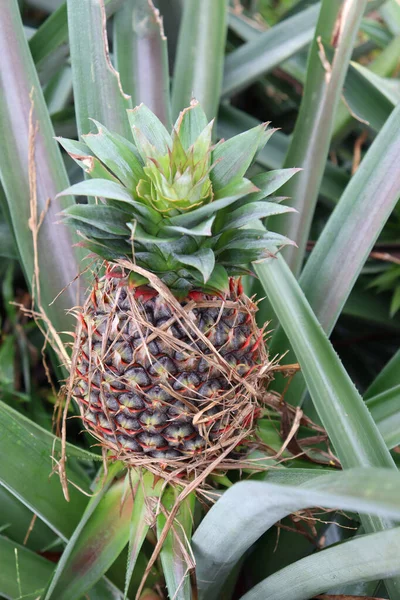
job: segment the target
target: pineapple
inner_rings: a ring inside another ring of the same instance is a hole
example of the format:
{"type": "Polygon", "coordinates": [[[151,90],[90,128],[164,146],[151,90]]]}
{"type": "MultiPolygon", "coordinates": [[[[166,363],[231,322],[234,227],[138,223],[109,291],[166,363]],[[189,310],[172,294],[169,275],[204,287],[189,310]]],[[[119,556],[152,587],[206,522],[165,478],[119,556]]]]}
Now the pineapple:
{"type": "Polygon", "coordinates": [[[262,397],[268,362],[265,342],[255,320],[256,304],[244,294],[239,276],[250,273],[248,264],[272,255],[271,251],[289,240],[260,226],[260,219],[291,210],[279,204],[280,197],[266,198],[292,176],[295,169],[258,174],[252,181],[244,177],[256,153],[273,133],[264,124],[213,147],[212,128],[199,104],[194,101],[180,115],[171,134],[144,104],[128,112],[133,140],[126,140],[95,121],[98,132],[82,136],[83,141],[58,140],[69,154],[92,177],[62,193],[95,197],[96,204],[76,205],[64,211],[64,220],[82,234],[85,246],[102,258],[101,269],[79,315],[70,389],[79,406],[84,424],[100,443],[129,464],[180,468],[199,467],[226,455],[252,433],[262,397]]]}

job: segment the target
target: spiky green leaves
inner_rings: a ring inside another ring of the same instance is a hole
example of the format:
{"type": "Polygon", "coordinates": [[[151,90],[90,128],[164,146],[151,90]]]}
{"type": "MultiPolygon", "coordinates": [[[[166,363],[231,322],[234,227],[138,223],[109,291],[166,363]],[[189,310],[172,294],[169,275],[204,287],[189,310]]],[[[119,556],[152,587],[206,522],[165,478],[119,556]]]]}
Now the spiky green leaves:
{"type": "Polygon", "coordinates": [[[184,295],[192,288],[219,292],[227,288],[228,276],[247,272],[246,264],[267,257],[272,246],[290,243],[285,237],[270,232],[248,229],[248,224],[292,209],[279,205],[280,198],[267,198],[295,173],[295,169],[267,173],[255,176],[254,183],[244,177],[258,150],[263,147],[273,132],[263,124],[216,146],[212,146],[212,127],[199,104],[194,101],[179,116],[171,135],[153,113],[143,104],[128,113],[133,140],[125,140],[96,122],[98,133],[82,136],[83,142],[61,139],[60,143],[70,155],[92,178],[71,187],[62,194],[86,195],[99,199],[96,205],[77,205],[64,212],[64,219],[82,233],[86,246],[101,256],[110,260],[135,254],[136,263],[155,273],[178,295],[184,295]]]}

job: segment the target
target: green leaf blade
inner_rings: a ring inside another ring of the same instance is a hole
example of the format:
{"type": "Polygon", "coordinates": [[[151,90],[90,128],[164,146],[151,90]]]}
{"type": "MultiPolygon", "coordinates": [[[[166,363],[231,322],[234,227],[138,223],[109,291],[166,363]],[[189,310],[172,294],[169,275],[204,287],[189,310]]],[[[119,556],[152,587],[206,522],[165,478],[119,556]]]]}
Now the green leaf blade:
{"type": "Polygon", "coordinates": [[[372,581],[400,575],[400,565],[396,557],[400,549],[400,528],[395,528],[391,530],[374,534],[361,536],[356,539],[326,549],[312,556],[306,557],[268,577],[241,597],[241,600],[306,600],[333,587],[358,583],[362,581],[372,581]]]}
{"type": "Polygon", "coordinates": [[[241,482],[226,491],[205,517],[193,536],[193,545],[196,558],[200,600],[214,600],[218,598],[225,579],[248,548],[266,531],[286,515],[307,507],[317,506],[332,507],[361,512],[373,512],[384,517],[397,518],[400,508],[398,489],[400,485],[400,475],[394,471],[382,469],[356,469],[326,476],[315,474],[312,480],[299,485],[282,485],[265,482],[241,482]]]}
{"type": "Polygon", "coordinates": [[[147,0],[126,0],[116,14],[114,20],[114,53],[123,88],[132,97],[132,106],[137,106],[142,103],[149,107],[168,128],[171,126],[171,114],[169,92],[169,77],[167,39],[164,34],[162,19],[152,3],[147,0]]]}
{"type": "Polygon", "coordinates": [[[232,95],[252,83],[266,73],[274,68],[311,42],[318,16],[319,6],[311,6],[309,8],[264,32],[231,53],[226,59],[222,94],[224,97],[232,95]]]}
{"type": "MultiPolygon", "coordinates": [[[[68,538],[87,503],[85,496],[74,487],[70,486],[70,502],[65,501],[60,482],[56,476],[50,477],[54,465],[51,457],[53,451],[60,452],[60,444],[53,435],[46,432],[4,404],[0,402],[0,413],[2,426],[0,433],[0,445],[1,453],[8,456],[7,460],[1,461],[0,468],[0,483],[26,506],[34,512],[54,531],[64,539],[68,538]],[[41,488],[41,494],[37,493],[37,488],[41,488]]],[[[88,491],[87,481],[72,471],[68,471],[68,476],[76,484],[83,489],[88,491]]]]}
{"type": "Polygon", "coordinates": [[[222,81],[223,68],[227,23],[227,0],[204,0],[200,3],[196,0],[185,0],[183,14],[178,40],[177,54],[175,62],[172,92],[172,110],[173,118],[177,118],[180,112],[189,105],[193,97],[202,105],[209,120],[215,117],[217,112],[222,81]]]}
{"type": "Polygon", "coordinates": [[[126,110],[131,108],[131,99],[122,91],[119,75],[112,66],[109,56],[106,28],[106,15],[104,5],[96,2],[82,2],[78,0],[68,0],[68,25],[73,81],[75,109],[79,134],[89,133],[92,128],[90,119],[95,119],[111,130],[129,139],[130,133],[126,110]]]}
{"type": "Polygon", "coordinates": [[[101,482],[82,517],[80,522],[69,542],[58,564],[54,575],[45,594],[45,600],[75,600],[83,595],[100,579],[115,560],[129,540],[129,525],[132,509],[132,496],[126,488],[124,480],[111,484],[115,476],[121,469],[120,463],[114,463],[108,470],[106,481],[101,482]]]}

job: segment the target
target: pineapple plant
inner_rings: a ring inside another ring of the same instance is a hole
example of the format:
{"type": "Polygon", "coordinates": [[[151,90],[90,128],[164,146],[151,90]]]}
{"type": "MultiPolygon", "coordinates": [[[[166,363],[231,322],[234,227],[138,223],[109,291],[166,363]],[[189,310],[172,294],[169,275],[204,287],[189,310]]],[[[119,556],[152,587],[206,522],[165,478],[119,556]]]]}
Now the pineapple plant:
{"type": "Polygon", "coordinates": [[[301,2],[275,26],[254,17],[257,3],[216,0],[157,0],[158,13],[151,0],[68,0],[46,19],[55,2],[5,0],[0,7],[0,41],[2,45],[0,126],[5,151],[0,155],[0,254],[16,275],[4,277],[0,350],[1,419],[0,463],[0,595],[8,598],[156,600],[251,600],[363,594],[398,598],[400,533],[392,524],[400,518],[398,464],[398,352],[368,388],[394,350],[398,317],[388,320],[387,299],[353,286],[379,234],[392,241],[398,195],[399,109],[386,87],[395,81],[399,48],[395,9],[382,2],[324,0],[307,7],[301,2]],[[65,403],[62,435],[52,429],[52,409],[68,367],[72,375],[67,389],[81,411],[82,420],[65,403]],[[377,345],[344,343],[358,336],[361,317],[373,335],[383,324],[394,336],[377,345]],[[38,370],[43,340],[53,345],[53,391],[38,370]],[[56,195],[76,180],[76,165],[56,147],[55,134],[79,140],[60,140],[88,179],[66,195],[56,195]],[[12,292],[31,288],[34,293],[17,318],[12,292]],[[62,344],[75,325],[71,308],[79,303],[73,358],[62,344]],[[267,226],[298,243],[276,252],[287,240],[265,229],[265,218],[282,210],[267,226]],[[257,120],[270,118],[281,130],[262,148],[271,132],[257,120]],[[351,512],[352,522],[340,514],[323,516],[315,506],[351,512]],[[302,168],[302,173],[288,181],[294,170],[256,174],[258,169],[302,168]],[[281,207],[275,190],[299,211],[296,216],[281,207]],[[336,354],[328,338],[341,311],[346,315],[334,332],[336,354]],[[89,196],[89,205],[74,204],[78,195],[89,196]],[[45,340],[27,314],[39,319],[45,340]],[[65,208],[64,218],[71,228],[55,223],[65,208]],[[265,323],[273,333],[265,346],[265,323]],[[270,361],[286,353],[276,369],[270,361]],[[87,287],[86,301],[76,293],[87,287]],[[142,102],[167,126],[162,127],[142,102]],[[77,291],[75,276],[83,271],[77,291]],[[230,141],[212,145],[221,136],[230,141]]]}
{"type": "Polygon", "coordinates": [[[244,294],[240,276],[251,273],[247,265],[273,255],[273,249],[289,242],[285,237],[265,230],[260,219],[293,210],[278,203],[282,199],[271,195],[296,172],[292,169],[258,174],[252,181],[244,176],[258,150],[264,146],[272,132],[265,123],[227,141],[213,145],[212,127],[199,103],[195,101],[180,114],[171,134],[144,104],[128,112],[133,142],[110,132],[96,121],[98,132],[83,135],[80,142],[59,138],[59,142],[92,178],[68,188],[63,194],[95,196],[96,204],[76,205],[64,210],[64,220],[84,237],[83,244],[99,257],[101,265],[83,308],[79,312],[69,389],[78,404],[83,422],[96,439],[122,461],[154,470],[169,468],[199,472],[215,460],[219,462],[253,432],[271,370],[262,330],[257,327],[255,319],[256,303],[244,294]]]}

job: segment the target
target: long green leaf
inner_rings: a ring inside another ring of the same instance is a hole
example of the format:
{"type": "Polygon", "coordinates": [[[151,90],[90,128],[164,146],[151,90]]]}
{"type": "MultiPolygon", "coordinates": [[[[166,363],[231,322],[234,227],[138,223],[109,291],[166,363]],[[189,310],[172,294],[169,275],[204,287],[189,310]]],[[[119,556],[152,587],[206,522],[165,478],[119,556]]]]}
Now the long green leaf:
{"type": "Polygon", "coordinates": [[[227,56],[225,67],[222,93],[224,97],[229,96],[252,83],[265,73],[271,70],[308,44],[312,40],[319,11],[319,6],[311,6],[311,7],[273,27],[256,38],[240,47],[227,56]]]}
{"type": "Polygon", "coordinates": [[[162,479],[156,484],[154,475],[150,472],[143,471],[143,474],[139,478],[133,504],[133,509],[131,514],[129,540],[128,558],[125,582],[125,587],[124,600],[128,598],[128,593],[134,569],[141,549],[144,541],[149,530],[150,524],[154,516],[151,512],[152,503],[155,498],[160,498],[162,491],[162,479]]]}
{"type": "MultiPolygon", "coordinates": [[[[160,556],[166,581],[169,597],[178,600],[191,600],[191,590],[190,579],[188,571],[190,567],[187,563],[188,558],[191,559],[190,552],[190,545],[193,523],[193,515],[195,500],[195,494],[191,493],[182,503],[174,522],[172,530],[168,534],[160,554],[160,556]],[[187,555],[185,558],[185,551],[187,555]]],[[[178,494],[179,493],[170,486],[163,495],[162,503],[168,514],[173,508],[178,494]]],[[[160,535],[166,523],[167,517],[162,511],[157,519],[157,529],[158,535],[160,535]]]]}
{"type": "Polygon", "coordinates": [[[394,529],[357,538],[324,550],[311,556],[306,557],[283,569],[265,579],[241,597],[241,600],[306,600],[328,590],[333,586],[356,583],[362,581],[373,581],[377,579],[396,576],[400,575],[400,564],[398,557],[400,550],[400,527],[394,529]]]}
{"type": "Polygon", "coordinates": [[[202,521],[193,537],[193,545],[197,566],[196,571],[201,600],[213,600],[220,597],[219,592],[226,578],[242,555],[260,536],[282,518],[298,510],[314,506],[322,506],[328,508],[337,508],[365,513],[372,512],[383,517],[399,518],[400,510],[400,475],[394,471],[388,471],[384,469],[353,469],[335,475],[316,477],[311,481],[297,485],[282,485],[265,482],[240,482],[225,492],[202,521]]]}
{"type": "Polygon", "coordinates": [[[46,274],[40,280],[41,305],[57,331],[68,331],[74,326],[74,320],[65,312],[79,302],[77,285],[69,285],[80,271],[78,258],[83,256],[82,252],[73,250],[74,237],[64,224],[56,224],[60,211],[73,203],[72,197],[66,197],[61,200],[56,198],[56,193],[68,186],[68,180],[59,149],[54,140],[54,134],[35,69],[24,34],[17,0],[8,0],[0,6],[0,49],[2,60],[0,79],[0,131],[3,143],[0,159],[0,175],[7,199],[15,237],[28,284],[32,284],[35,267],[32,232],[29,225],[31,215],[29,178],[36,168],[37,223],[43,214],[37,246],[38,264],[41,275],[46,274]],[[30,137],[30,112],[33,106],[32,121],[33,130],[37,127],[36,135],[30,137]],[[63,288],[63,293],[52,306],[48,306],[63,288]],[[34,153],[34,163],[28,159],[30,151],[34,153]]]}
{"type": "MultiPolygon", "coordinates": [[[[269,259],[261,265],[253,265],[274,310],[290,342],[299,363],[315,408],[344,468],[360,466],[382,466],[388,468],[396,468],[393,460],[372,418],[361,397],[350,379],[311,308],[293,274],[280,254],[276,259],[269,259]]],[[[367,532],[379,531],[387,527],[386,523],[375,517],[365,517],[361,520],[367,532]]],[[[389,581],[385,583],[391,591],[398,582],[389,581]]]]}
{"type": "Polygon", "coordinates": [[[10,540],[0,535],[0,594],[8,598],[22,598],[29,600],[34,600],[39,597],[54,569],[55,565],[51,562],[25,547],[21,546],[10,540]]]}
{"type": "Polygon", "coordinates": [[[93,125],[90,119],[95,119],[112,131],[129,138],[131,134],[127,117],[126,109],[131,108],[131,99],[122,90],[119,75],[112,66],[109,55],[106,27],[106,15],[104,7],[101,3],[94,0],[68,0],[68,22],[74,94],[74,101],[79,135],[87,133],[93,129],[93,125]]]}
{"type": "MultiPolygon", "coordinates": [[[[396,69],[400,47],[400,35],[392,40],[374,60],[367,67],[363,67],[357,63],[353,63],[348,70],[344,85],[344,101],[340,104],[336,112],[332,136],[336,140],[342,137],[356,122],[353,115],[368,121],[373,128],[379,130],[390,113],[397,101],[393,104],[391,97],[391,87],[397,86],[397,81],[380,81],[382,77],[387,77],[396,69]],[[381,76],[375,80],[375,74],[381,76]],[[350,106],[352,113],[348,112],[350,106]],[[379,86],[378,81],[383,85],[379,86]]],[[[242,16],[233,13],[229,14],[229,24],[236,34],[246,41],[257,39],[261,34],[260,26],[254,20],[254,24],[242,16]]],[[[287,60],[281,65],[281,69],[304,85],[307,72],[307,57],[305,52],[300,52],[287,60]]]]}
{"type": "Polygon", "coordinates": [[[364,394],[364,398],[368,399],[386,391],[388,389],[397,385],[399,380],[400,364],[400,348],[385,366],[364,394]]]}
{"type": "Polygon", "coordinates": [[[197,99],[207,114],[208,119],[214,118],[217,112],[222,81],[223,65],[227,23],[227,0],[185,0],[182,20],[179,33],[177,52],[174,71],[174,77],[172,91],[172,115],[174,119],[178,117],[179,112],[189,105],[192,97],[197,99]]]}
{"type": "Polygon", "coordinates": [[[262,264],[253,265],[276,314],[289,339],[300,365],[315,407],[342,463],[345,468],[360,466],[379,466],[394,467],[393,462],[360,395],[351,381],[310,307],[301,289],[281,255],[274,259],[269,259],[262,264]]]}
{"type": "MultiPolygon", "coordinates": [[[[309,258],[300,278],[300,284],[313,310],[326,333],[330,334],[346,302],[358,276],[373,246],[398,200],[400,193],[400,175],[396,167],[400,148],[400,103],[392,114],[368,151],[356,173],[352,178],[319,238],[309,258]]],[[[303,378],[299,374],[293,381],[293,385],[288,392],[287,401],[295,403],[301,402],[305,388],[303,378]]],[[[271,352],[284,352],[288,347],[286,335],[281,328],[275,332],[271,345],[271,352]]]]}
{"type": "MultiPolygon", "coordinates": [[[[40,79],[42,83],[47,83],[50,79],[66,61],[69,54],[67,8],[65,1],[61,6],[50,15],[37,30],[29,41],[29,45],[38,73],[40,79]]],[[[109,17],[124,0],[105,0],[104,2],[107,14],[109,17]]]]}
{"type": "MultiPolygon", "coordinates": [[[[344,88],[346,103],[351,105],[353,114],[366,119],[370,121],[372,115],[375,121],[374,107],[377,112],[381,114],[381,119],[385,117],[393,108],[377,87],[365,80],[361,73],[350,67],[345,81],[344,88]],[[386,107],[386,111],[381,109],[386,107]]],[[[374,74],[384,77],[390,76],[397,66],[400,49],[400,35],[392,40],[384,50],[368,65],[368,69],[374,74]]],[[[347,133],[353,121],[355,123],[354,117],[350,113],[346,104],[342,101],[337,110],[332,135],[334,142],[337,142],[341,137],[347,133]]]]}
{"type": "MultiPolygon", "coordinates": [[[[34,512],[54,531],[63,539],[67,539],[72,532],[80,517],[87,503],[87,498],[73,486],[69,486],[70,501],[66,503],[57,474],[50,477],[55,464],[51,459],[55,437],[45,431],[5,405],[0,402],[0,454],[8,459],[0,461],[0,483],[10,492],[34,512]]],[[[71,470],[67,469],[69,480],[88,492],[87,480],[71,470]]],[[[61,444],[54,448],[56,458],[61,444]]]]}
{"type": "MultiPolygon", "coordinates": [[[[23,544],[35,514],[5,488],[0,485],[0,504],[1,508],[0,521],[0,528],[3,534],[15,542],[23,544]]],[[[28,547],[33,550],[42,550],[54,541],[56,537],[53,531],[40,519],[36,519],[33,528],[29,534],[28,541],[28,547]]]]}
{"type": "MultiPolygon", "coordinates": [[[[371,414],[378,427],[385,442],[390,449],[400,444],[400,384],[368,399],[366,403],[368,408],[371,412],[371,414]]],[[[399,376],[396,381],[400,381],[399,376]]]]}
{"type": "Polygon", "coordinates": [[[340,3],[323,0],[320,15],[310,52],[307,69],[307,78],[299,114],[285,163],[286,167],[302,167],[303,171],[283,188],[283,194],[292,197],[291,203],[299,212],[298,216],[279,216],[273,220],[273,229],[295,241],[299,248],[286,248],[283,252],[292,270],[297,274],[301,269],[311,224],[328,153],[335,112],[341,98],[342,88],[359,25],[367,2],[366,0],[350,0],[340,3]],[[332,64],[328,66],[324,48],[329,45],[332,39],[336,39],[332,64]]]}
{"type": "Polygon", "coordinates": [[[339,203],[331,216],[309,258],[300,279],[301,286],[325,331],[330,333],[353,286],[376,240],[398,200],[400,193],[400,174],[396,164],[400,153],[400,103],[373,143],[346,189],[339,203]]]}
{"type": "Polygon", "coordinates": [[[400,7],[397,0],[387,0],[381,8],[380,12],[385,21],[388,26],[389,30],[395,35],[400,34],[400,7]]]}
{"type": "Polygon", "coordinates": [[[352,63],[349,67],[349,74],[351,75],[346,82],[346,88],[344,94],[345,101],[353,114],[357,115],[359,120],[364,120],[374,131],[379,132],[390,115],[394,107],[400,101],[400,88],[395,81],[390,80],[374,74],[367,68],[362,66],[357,63],[352,63]]]}
{"type": "Polygon", "coordinates": [[[45,600],[75,600],[82,597],[104,574],[114,561],[127,543],[129,538],[129,524],[132,507],[132,496],[123,479],[112,484],[115,478],[121,470],[121,463],[115,463],[109,466],[107,475],[99,483],[74,533],[70,539],[58,564],[54,575],[44,596],[45,600]]]}
{"type": "Polygon", "coordinates": [[[114,51],[116,62],[116,67],[120,74],[122,86],[126,93],[131,94],[133,107],[143,103],[159,117],[169,130],[172,126],[170,109],[168,60],[167,41],[164,34],[162,21],[152,2],[148,0],[127,0],[117,13],[114,19],[114,51]]]}
{"type": "MultiPolygon", "coordinates": [[[[47,560],[23,546],[18,545],[4,537],[0,535],[0,593],[6,597],[15,599],[20,598],[26,600],[37,600],[45,588],[48,581],[55,567],[54,563],[47,560]]],[[[90,590],[90,600],[122,600],[122,596],[112,584],[106,581],[102,581],[90,590]]]]}

